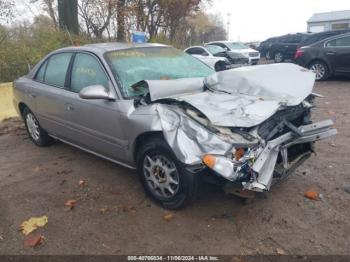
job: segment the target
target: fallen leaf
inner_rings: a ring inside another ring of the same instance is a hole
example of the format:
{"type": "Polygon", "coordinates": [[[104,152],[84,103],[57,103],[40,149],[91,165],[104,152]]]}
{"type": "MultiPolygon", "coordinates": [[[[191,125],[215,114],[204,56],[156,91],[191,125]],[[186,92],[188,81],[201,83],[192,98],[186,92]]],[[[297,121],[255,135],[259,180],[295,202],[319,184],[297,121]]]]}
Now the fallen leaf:
{"type": "Polygon", "coordinates": [[[107,212],[108,210],[108,208],[101,208],[100,211],[101,214],[103,214],[107,212]]]}
{"type": "Polygon", "coordinates": [[[135,212],[136,211],[134,206],[130,205],[124,205],[122,208],[122,210],[125,212],[129,212],[127,213],[131,212],[135,212]]]}
{"type": "Polygon", "coordinates": [[[28,235],[39,227],[41,227],[45,226],[48,222],[48,218],[47,216],[44,216],[40,217],[33,217],[28,220],[23,222],[21,225],[20,229],[24,235],[28,235]]]}
{"type": "Polygon", "coordinates": [[[77,200],[76,200],[70,199],[72,200],[67,200],[65,203],[66,206],[69,207],[70,210],[74,208],[76,204],[77,200]]]}
{"type": "Polygon", "coordinates": [[[86,182],[83,180],[79,180],[79,186],[85,186],[86,182]]]}
{"type": "Polygon", "coordinates": [[[319,193],[313,189],[311,189],[306,192],[304,194],[305,197],[312,200],[319,200],[319,193]]]}
{"type": "Polygon", "coordinates": [[[336,147],[336,144],[334,143],[330,143],[330,146],[335,147],[336,147]]]}
{"type": "Polygon", "coordinates": [[[167,221],[171,221],[173,219],[174,215],[170,213],[166,214],[163,216],[163,218],[166,222],[167,221]]]}
{"type": "Polygon", "coordinates": [[[42,235],[32,235],[28,237],[24,240],[24,244],[25,246],[34,247],[39,245],[43,243],[44,237],[42,235]]]}
{"type": "Polygon", "coordinates": [[[276,248],[276,253],[279,255],[286,255],[285,251],[284,250],[280,248],[276,248]]]}

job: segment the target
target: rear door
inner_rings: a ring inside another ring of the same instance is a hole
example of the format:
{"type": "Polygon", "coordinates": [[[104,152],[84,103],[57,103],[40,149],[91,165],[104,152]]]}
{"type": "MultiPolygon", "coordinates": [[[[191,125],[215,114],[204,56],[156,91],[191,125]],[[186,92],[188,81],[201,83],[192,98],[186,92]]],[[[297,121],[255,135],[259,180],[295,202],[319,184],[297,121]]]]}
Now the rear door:
{"type": "Polygon", "coordinates": [[[350,36],[344,36],[329,41],[325,43],[325,49],[324,51],[327,58],[327,59],[336,73],[350,73],[350,36]]]}
{"type": "Polygon", "coordinates": [[[51,134],[61,137],[67,137],[65,126],[67,122],[67,117],[65,109],[64,101],[62,98],[62,92],[65,87],[68,68],[73,54],[69,52],[52,54],[41,66],[33,80],[35,88],[31,88],[30,99],[35,100],[35,113],[41,126],[51,134]]]}
{"type": "Polygon", "coordinates": [[[64,92],[64,97],[67,114],[69,114],[69,123],[67,124],[69,135],[69,142],[107,157],[115,159],[123,159],[127,144],[123,137],[122,127],[120,125],[120,113],[118,105],[120,100],[115,101],[98,99],[94,100],[89,100],[80,98],[79,93],[83,88],[92,85],[101,85],[115,94],[115,91],[107,74],[103,66],[98,57],[90,53],[81,52],[75,54],[72,62],[69,89],[64,92]]]}

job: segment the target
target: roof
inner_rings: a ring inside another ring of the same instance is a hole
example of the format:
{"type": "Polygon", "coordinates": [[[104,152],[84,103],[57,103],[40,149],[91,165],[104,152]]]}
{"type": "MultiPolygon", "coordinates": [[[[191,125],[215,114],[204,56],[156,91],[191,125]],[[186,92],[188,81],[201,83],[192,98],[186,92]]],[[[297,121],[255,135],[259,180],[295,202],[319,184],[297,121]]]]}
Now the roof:
{"type": "Polygon", "coordinates": [[[333,21],[346,20],[350,20],[350,10],[344,10],[342,11],[337,11],[320,13],[316,13],[311,16],[311,18],[307,21],[308,23],[317,22],[333,21]]]}
{"type": "Polygon", "coordinates": [[[96,53],[102,54],[106,52],[111,51],[127,49],[134,48],[155,47],[169,47],[166,45],[154,43],[150,43],[134,44],[130,43],[112,42],[108,42],[106,43],[86,44],[87,45],[77,46],[72,46],[56,50],[53,52],[68,51],[75,50],[90,51],[96,53]]]}

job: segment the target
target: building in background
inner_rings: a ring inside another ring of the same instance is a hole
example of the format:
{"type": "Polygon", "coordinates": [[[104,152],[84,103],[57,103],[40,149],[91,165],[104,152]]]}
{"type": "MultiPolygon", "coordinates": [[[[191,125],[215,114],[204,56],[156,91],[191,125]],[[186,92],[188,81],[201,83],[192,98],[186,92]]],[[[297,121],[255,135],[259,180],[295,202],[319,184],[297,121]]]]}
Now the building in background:
{"type": "Polygon", "coordinates": [[[335,11],[331,12],[317,13],[313,14],[309,20],[307,22],[307,32],[311,32],[314,33],[326,31],[336,30],[349,29],[350,27],[350,10],[344,10],[342,11],[335,11]]]}

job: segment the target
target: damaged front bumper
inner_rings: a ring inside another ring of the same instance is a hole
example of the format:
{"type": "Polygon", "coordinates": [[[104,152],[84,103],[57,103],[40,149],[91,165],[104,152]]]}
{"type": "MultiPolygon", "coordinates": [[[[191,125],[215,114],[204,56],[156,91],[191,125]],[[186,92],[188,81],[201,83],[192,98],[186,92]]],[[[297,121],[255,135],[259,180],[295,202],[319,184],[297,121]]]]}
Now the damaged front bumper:
{"type": "Polygon", "coordinates": [[[248,149],[245,153],[239,160],[225,156],[214,156],[211,160],[209,155],[203,156],[203,162],[217,174],[233,182],[241,181],[243,188],[254,191],[261,192],[269,190],[275,178],[280,179],[287,176],[310,156],[312,151],[312,143],[319,140],[324,139],[337,134],[337,130],[333,128],[333,122],[329,120],[324,121],[298,127],[289,126],[290,131],[253,149],[248,149]],[[293,157],[289,157],[289,149],[299,145],[307,145],[305,150],[299,150],[293,157]]]}

